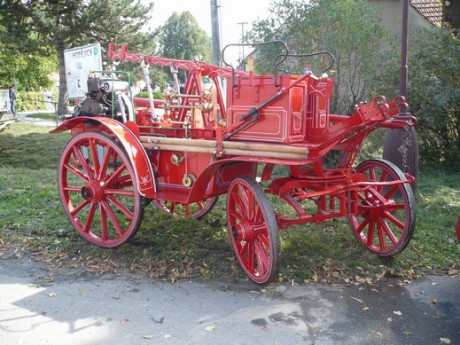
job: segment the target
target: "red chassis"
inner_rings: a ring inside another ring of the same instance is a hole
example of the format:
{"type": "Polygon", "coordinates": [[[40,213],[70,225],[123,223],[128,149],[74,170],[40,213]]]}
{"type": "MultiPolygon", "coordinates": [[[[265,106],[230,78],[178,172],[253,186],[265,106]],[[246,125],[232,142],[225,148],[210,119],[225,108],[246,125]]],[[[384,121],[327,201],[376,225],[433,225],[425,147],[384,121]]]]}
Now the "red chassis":
{"type": "Polygon", "coordinates": [[[85,239],[101,247],[116,247],[128,241],[140,226],[144,209],[150,200],[160,210],[175,215],[202,217],[210,211],[220,195],[227,194],[227,216],[229,233],[236,256],[248,277],[258,284],[265,284],[277,276],[280,263],[280,240],[278,230],[294,224],[315,223],[338,217],[348,217],[353,234],[369,251],[381,256],[393,255],[402,251],[410,241],[415,227],[415,201],[410,185],[415,180],[390,162],[382,160],[368,160],[353,168],[364,139],[378,127],[397,128],[415,125],[416,119],[405,114],[408,107],[403,97],[397,97],[388,103],[383,96],[376,96],[371,102],[357,106],[352,116],[329,114],[329,103],[333,87],[333,78],[314,76],[310,71],[302,75],[258,75],[215,66],[199,61],[187,61],[130,53],[125,45],[118,52],[112,43],[108,52],[109,58],[187,71],[187,81],[182,92],[172,91],[165,93],[164,100],[155,102],[134,97],[135,121],[121,121],[105,116],[78,116],[67,121],[51,132],[71,130],[71,138],[64,150],[59,165],[58,185],[64,208],[72,224],[85,239]],[[292,212],[284,215],[274,211],[265,194],[277,195],[291,206],[292,212]],[[284,176],[272,178],[276,166],[285,166],[284,176]],[[328,159],[336,162],[331,167],[328,159]],[[157,116],[159,109],[164,115],[157,116]]]}

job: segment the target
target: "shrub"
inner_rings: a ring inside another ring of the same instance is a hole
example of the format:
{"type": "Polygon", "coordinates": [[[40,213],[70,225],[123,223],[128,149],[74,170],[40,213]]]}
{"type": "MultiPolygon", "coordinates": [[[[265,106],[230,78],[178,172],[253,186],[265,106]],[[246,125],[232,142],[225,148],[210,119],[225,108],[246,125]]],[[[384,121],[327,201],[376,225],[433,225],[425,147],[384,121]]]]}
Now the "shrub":
{"type": "Polygon", "coordinates": [[[426,167],[441,167],[451,170],[459,170],[460,150],[460,40],[451,30],[445,28],[432,30],[423,30],[412,36],[412,45],[409,57],[409,78],[408,99],[412,112],[418,117],[419,121],[416,127],[420,148],[421,163],[426,167]]]}
{"type": "Polygon", "coordinates": [[[46,103],[44,103],[44,97],[42,92],[30,91],[28,92],[19,92],[17,100],[17,107],[18,111],[29,111],[46,110],[46,103]]]}

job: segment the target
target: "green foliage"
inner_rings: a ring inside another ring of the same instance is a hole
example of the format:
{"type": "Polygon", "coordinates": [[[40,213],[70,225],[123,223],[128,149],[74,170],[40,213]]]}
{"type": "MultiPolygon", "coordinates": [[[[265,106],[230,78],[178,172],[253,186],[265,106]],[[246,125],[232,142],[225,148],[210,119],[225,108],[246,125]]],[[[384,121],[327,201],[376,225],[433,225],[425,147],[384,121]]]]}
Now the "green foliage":
{"type": "MultiPolygon", "coordinates": [[[[333,112],[342,113],[352,112],[354,104],[367,100],[371,96],[379,89],[394,51],[391,45],[391,41],[386,41],[388,34],[383,27],[379,15],[373,7],[365,0],[318,0],[307,2],[292,0],[278,0],[273,2],[270,17],[254,24],[253,31],[248,35],[248,40],[255,41],[267,41],[275,39],[281,39],[287,43],[291,53],[307,53],[321,51],[330,51],[335,57],[336,61],[335,70],[335,96],[331,107],[333,112]],[[381,45],[385,40],[386,49],[381,45]]],[[[290,63],[296,73],[302,70],[302,66],[308,63],[314,73],[319,75],[328,62],[327,59],[311,59],[290,63]]]]}
{"type": "Polygon", "coordinates": [[[139,32],[149,20],[153,4],[144,5],[139,1],[118,0],[106,1],[93,0],[87,1],[58,0],[54,1],[29,1],[11,0],[13,1],[2,2],[0,8],[0,17],[9,19],[4,25],[13,47],[21,47],[20,53],[27,54],[34,52],[32,44],[23,45],[14,42],[31,42],[30,37],[36,39],[36,46],[47,48],[56,52],[59,69],[60,82],[59,106],[58,111],[61,115],[66,112],[68,101],[64,67],[64,49],[100,41],[102,47],[107,47],[109,40],[118,43],[124,43],[129,42],[133,48],[142,45],[149,47],[149,42],[153,42],[151,34],[139,32]]]}
{"type": "Polygon", "coordinates": [[[187,11],[180,14],[174,12],[164,25],[159,30],[160,39],[159,39],[161,55],[167,57],[186,60],[191,60],[197,55],[201,55],[204,61],[209,61],[212,59],[211,40],[199,26],[196,20],[191,14],[191,13],[187,11]]]}
{"type": "MultiPolygon", "coordinates": [[[[153,92],[153,98],[157,100],[163,99],[163,93],[160,91],[156,91],[158,92],[153,92]]],[[[148,98],[149,96],[147,91],[142,91],[136,96],[139,97],[144,98],[148,98]]]]}
{"type": "Polygon", "coordinates": [[[19,91],[24,91],[33,90],[37,91],[42,88],[50,88],[52,85],[52,81],[50,78],[51,73],[57,71],[57,61],[56,57],[41,56],[41,55],[31,53],[27,54],[18,54],[18,52],[12,49],[0,50],[0,87],[3,88],[9,87],[13,81],[19,91]]]}
{"type": "Polygon", "coordinates": [[[18,94],[17,103],[17,107],[18,111],[29,111],[46,110],[46,103],[44,103],[44,96],[42,92],[31,91],[29,92],[22,92],[18,94]]]}
{"type": "Polygon", "coordinates": [[[416,127],[420,146],[422,162],[427,167],[445,168],[458,171],[460,158],[460,39],[454,32],[444,28],[425,30],[412,34],[409,61],[409,76],[408,99],[412,112],[418,117],[419,121],[416,127]]]}

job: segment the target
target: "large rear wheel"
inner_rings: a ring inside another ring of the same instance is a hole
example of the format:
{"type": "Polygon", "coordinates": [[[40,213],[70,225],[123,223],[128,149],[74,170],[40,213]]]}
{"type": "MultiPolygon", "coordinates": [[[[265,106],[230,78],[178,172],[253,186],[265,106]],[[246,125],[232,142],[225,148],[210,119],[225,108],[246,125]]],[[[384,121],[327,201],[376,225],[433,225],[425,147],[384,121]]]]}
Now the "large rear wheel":
{"type": "Polygon", "coordinates": [[[72,137],[64,149],[60,160],[58,174],[58,187],[62,203],[69,220],[81,236],[88,241],[100,247],[109,248],[117,247],[129,240],[141,225],[143,214],[143,207],[138,189],[133,167],[128,157],[122,148],[110,136],[96,132],[83,132],[72,137]]]}
{"type": "Polygon", "coordinates": [[[278,274],[280,263],[280,239],[276,219],[272,208],[262,189],[252,177],[243,177],[234,179],[229,188],[227,199],[227,212],[228,228],[234,251],[237,258],[241,266],[249,278],[256,283],[262,285],[274,279],[278,274]]]}
{"type": "Polygon", "coordinates": [[[384,160],[369,160],[362,163],[356,168],[356,172],[364,174],[369,181],[382,182],[390,182],[389,186],[379,185],[371,186],[358,194],[358,214],[348,216],[352,232],[356,237],[369,251],[380,256],[388,256],[400,253],[407,245],[413,236],[415,225],[415,204],[413,192],[409,184],[391,184],[391,181],[400,180],[407,180],[401,170],[391,162],[384,160]]]}

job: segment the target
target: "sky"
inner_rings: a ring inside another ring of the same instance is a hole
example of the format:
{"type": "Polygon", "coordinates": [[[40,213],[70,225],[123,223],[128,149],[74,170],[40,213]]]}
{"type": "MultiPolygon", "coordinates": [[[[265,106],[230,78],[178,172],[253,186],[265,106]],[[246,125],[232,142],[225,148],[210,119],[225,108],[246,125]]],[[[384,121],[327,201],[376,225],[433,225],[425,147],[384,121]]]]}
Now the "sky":
{"type": "MultiPolygon", "coordinates": [[[[234,43],[238,43],[241,38],[242,32],[242,25],[237,23],[248,23],[243,25],[245,32],[249,30],[253,21],[266,18],[269,14],[268,9],[270,4],[270,0],[217,0],[220,5],[221,33],[221,48],[223,49],[227,44],[234,43]]],[[[152,29],[160,25],[163,25],[174,12],[180,13],[188,10],[196,19],[202,29],[212,38],[210,0],[153,0],[154,6],[152,20],[150,24],[152,29]]],[[[144,0],[144,2],[150,2],[150,0],[144,0]]]]}

